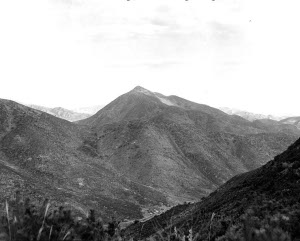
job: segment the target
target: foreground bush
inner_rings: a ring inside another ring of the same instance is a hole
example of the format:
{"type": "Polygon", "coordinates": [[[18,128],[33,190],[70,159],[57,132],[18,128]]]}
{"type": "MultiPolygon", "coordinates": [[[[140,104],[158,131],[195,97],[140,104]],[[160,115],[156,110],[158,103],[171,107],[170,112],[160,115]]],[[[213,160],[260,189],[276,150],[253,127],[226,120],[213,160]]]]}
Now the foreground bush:
{"type": "MultiPolygon", "coordinates": [[[[49,200],[45,200],[43,204],[39,207],[34,206],[28,199],[23,203],[18,200],[10,204],[6,202],[4,212],[0,218],[0,241],[61,241],[82,240],[86,241],[115,240],[143,240],[194,241],[198,240],[219,241],[285,241],[300,240],[300,205],[296,200],[280,199],[280,201],[274,199],[270,200],[263,196],[257,196],[254,202],[239,216],[236,214],[241,212],[236,209],[231,209],[230,213],[199,213],[199,216],[177,227],[173,225],[170,216],[170,221],[163,224],[153,218],[152,227],[156,232],[147,238],[143,238],[139,233],[125,236],[125,231],[120,229],[119,223],[113,217],[110,223],[104,224],[101,219],[96,217],[94,210],[90,210],[89,214],[84,218],[74,217],[70,210],[66,210],[63,206],[52,210],[49,200]]],[[[143,230],[149,228],[141,222],[136,222],[132,225],[142,225],[143,230]]]]}
{"type": "Polygon", "coordinates": [[[5,208],[5,214],[1,216],[0,225],[0,241],[39,241],[80,240],[94,241],[103,240],[112,240],[121,239],[121,233],[119,229],[119,223],[114,220],[114,219],[106,225],[103,224],[101,219],[96,219],[94,210],[90,210],[88,217],[84,218],[74,218],[70,210],[66,210],[62,207],[50,211],[50,203],[47,199],[40,208],[31,204],[28,198],[25,203],[19,202],[15,203],[14,207],[10,206],[6,201],[5,208]]]}

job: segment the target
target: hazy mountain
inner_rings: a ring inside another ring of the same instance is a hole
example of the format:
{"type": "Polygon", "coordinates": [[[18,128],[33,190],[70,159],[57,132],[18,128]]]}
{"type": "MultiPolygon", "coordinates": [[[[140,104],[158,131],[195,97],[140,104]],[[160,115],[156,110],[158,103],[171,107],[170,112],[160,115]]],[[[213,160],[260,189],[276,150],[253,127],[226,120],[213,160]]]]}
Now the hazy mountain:
{"type": "Polygon", "coordinates": [[[72,122],[87,118],[92,115],[85,113],[81,113],[70,110],[60,107],[51,108],[35,105],[27,105],[27,106],[47,113],[55,116],[72,122]]]}
{"type": "Polygon", "coordinates": [[[74,109],[71,110],[79,113],[85,113],[91,115],[93,115],[105,106],[101,105],[96,105],[94,106],[82,107],[74,109]]]}
{"type": "Polygon", "coordinates": [[[296,126],[299,130],[300,128],[300,117],[288,117],[290,118],[286,118],[280,121],[280,123],[285,124],[290,124],[296,126]]]}
{"type": "Polygon", "coordinates": [[[198,237],[198,240],[214,240],[219,237],[223,236],[221,240],[299,240],[300,236],[299,228],[300,214],[299,216],[300,204],[300,138],[284,152],[276,157],[260,168],[243,174],[238,175],[231,179],[212,193],[202,201],[194,204],[179,205],[158,216],[145,222],[135,224],[127,228],[126,235],[132,238],[136,237],[140,239],[148,237],[161,230],[165,230],[167,234],[173,232],[176,226],[178,233],[183,232],[189,234],[189,230],[193,230],[193,237],[198,237]],[[247,239],[241,238],[246,235],[249,235],[247,239]]]}
{"type": "Polygon", "coordinates": [[[241,110],[225,107],[220,107],[219,109],[226,113],[230,115],[237,115],[242,117],[250,121],[252,121],[262,119],[269,119],[278,121],[283,119],[287,117],[283,117],[279,116],[268,115],[253,113],[241,110]]]}
{"type": "Polygon", "coordinates": [[[168,200],[175,202],[181,202],[185,200],[195,200],[213,190],[234,175],[259,167],[272,157],[281,152],[299,136],[299,130],[293,126],[289,125],[290,129],[285,126],[281,128],[274,128],[269,124],[253,123],[238,116],[230,116],[219,110],[205,105],[194,103],[176,96],[165,96],[161,94],[152,92],[141,87],[137,87],[131,91],[117,98],[94,115],[78,123],[91,127],[94,132],[85,142],[89,143],[86,153],[97,153],[119,173],[134,181],[159,190],[167,196],[168,200]]]}
{"type": "Polygon", "coordinates": [[[253,122],[257,127],[266,129],[267,130],[271,132],[276,132],[293,133],[298,133],[298,130],[296,129],[299,129],[296,124],[297,123],[291,124],[293,123],[286,123],[281,121],[277,121],[270,119],[260,119],[258,120],[254,120],[253,122]]]}

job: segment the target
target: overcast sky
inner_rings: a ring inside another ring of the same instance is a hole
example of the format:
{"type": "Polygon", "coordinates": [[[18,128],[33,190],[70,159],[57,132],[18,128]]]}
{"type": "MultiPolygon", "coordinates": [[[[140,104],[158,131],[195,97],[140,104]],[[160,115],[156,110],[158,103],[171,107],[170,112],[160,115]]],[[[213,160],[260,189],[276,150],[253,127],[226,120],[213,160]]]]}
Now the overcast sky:
{"type": "Polygon", "coordinates": [[[259,113],[279,115],[300,115],[299,100],[300,87],[299,80],[300,35],[299,30],[300,17],[298,0],[188,0],[17,0],[1,0],[0,5],[0,98],[52,107],[57,106],[68,108],[105,104],[138,85],[166,95],[177,95],[196,102],[218,107],[232,107],[259,113]]]}

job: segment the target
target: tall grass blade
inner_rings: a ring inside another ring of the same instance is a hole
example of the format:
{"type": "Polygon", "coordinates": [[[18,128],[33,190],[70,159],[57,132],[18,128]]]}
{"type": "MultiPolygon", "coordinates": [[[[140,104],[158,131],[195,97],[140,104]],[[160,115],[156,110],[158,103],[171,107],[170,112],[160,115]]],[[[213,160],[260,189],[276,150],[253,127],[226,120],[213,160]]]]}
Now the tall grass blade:
{"type": "Polygon", "coordinates": [[[48,202],[46,207],[45,212],[43,219],[43,222],[38,234],[37,241],[39,241],[41,236],[41,234],[43,230],[46,216],[47,216],[47,213],[50,206],[50,203],[48,202]]]}
{"type": "Polygon", "coordinates": [[[210,241],[211,239],[211,228],[212,222],[215,216],[215,213],[213,212],[210,220],[209,231],[209,239],[208,240],[210,241]]]}
{"type": "Polygon", "coordinates": [[[50,229],[49,237],[49,241],[51,240],[51,236],[53,227],[53,224],[50,229]]]}
{"type": "Polygon", "coordinates": [[[66,237],[71,233],[70,230],[69,230],[63,238],[64,241],[66,237]]]}
{"type": "Polygon", "coordinates": [[[8,227],[9,233],[10,241],[12,240],[11,237],[11,231],[9,217],[9,205],[6,199],[6,211],[7,217],[8,227]]]}

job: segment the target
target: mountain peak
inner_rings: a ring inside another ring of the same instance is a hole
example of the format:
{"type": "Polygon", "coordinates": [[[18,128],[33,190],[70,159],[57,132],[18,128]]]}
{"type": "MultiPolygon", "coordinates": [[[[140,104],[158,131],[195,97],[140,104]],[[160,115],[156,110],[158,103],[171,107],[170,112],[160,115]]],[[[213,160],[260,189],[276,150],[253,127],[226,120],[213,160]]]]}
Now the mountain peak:
{"type": "Polygon", "coordinates": [[[152,93],[152,92],[140,86],[136,86],[131,92],[138,92],[146,94],[152,93]]]}

